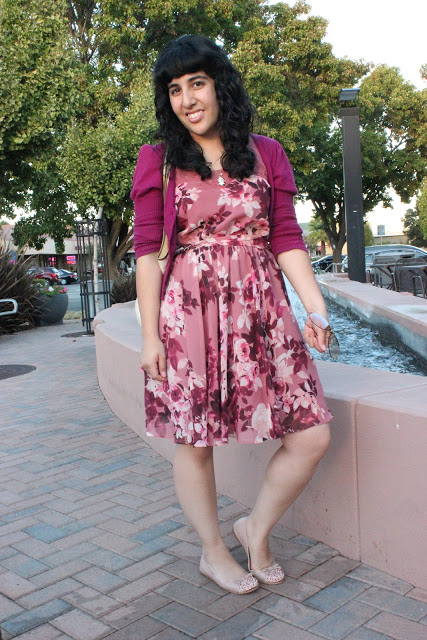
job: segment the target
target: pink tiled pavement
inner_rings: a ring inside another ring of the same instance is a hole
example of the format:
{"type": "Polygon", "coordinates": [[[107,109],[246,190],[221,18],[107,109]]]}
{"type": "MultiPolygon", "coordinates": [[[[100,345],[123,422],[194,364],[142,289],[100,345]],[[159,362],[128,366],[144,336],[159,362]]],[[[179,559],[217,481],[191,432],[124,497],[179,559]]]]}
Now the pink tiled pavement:
{"type": "MultiPolygon", "coordinates": [[[[427,594],[403,581],[340,556],[336,550],[282,527],[276,527],[271,547],[289,575],[283,586],[265,587],[247,597],[230,595],[199,574],[197,562],[201,552],[197,537],[187,524],[173,493],[172,467],[112,414],[97,386],[94,337],[62,337],[81,328],[77,321],[67,321],[62,325],[40,328],[0,338],[0,364],[32,364],[38,368],[30,374],[0,381],[0,627],[3,639],[42,640],[143,640],[182,640],[195,638],[288,640],[326,638],[396,639],[426,637],[427,594]]],[[[238,561],[244,563],[244,555],[231,534],[233,522],[246,508],[224,496],[219,496],[221,531],[238,561]]]]}

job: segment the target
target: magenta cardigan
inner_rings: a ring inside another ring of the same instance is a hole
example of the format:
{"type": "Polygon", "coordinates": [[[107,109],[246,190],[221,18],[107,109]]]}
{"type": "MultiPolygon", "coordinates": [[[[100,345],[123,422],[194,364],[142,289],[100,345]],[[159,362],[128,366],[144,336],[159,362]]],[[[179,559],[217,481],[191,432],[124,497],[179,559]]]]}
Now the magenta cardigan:
{"type": "MultiPolygon", "coordinates": [[[[162,191],[162,165],[163,149],[162,145],[144,145],[140,150],[133,181],[133,188],[130,195],[135,204],[134,245],[136,258],[150,253],[159,251],[164,227],[169,241],[169,256],[167,266],[162,281],[161,297],[163,297],[172,264],[177,243],[176,221],[177,211],[175,204],[175,167],[172,168],[164,205],[162,191]]],[[[307,250],[302,237],[302,230],[296,219],[293,198],[297,192],[290,163],[280,144],[273,139],[258,135],[251,134],[267,170],[268,181],[271,187],[269,217],[270,233],[268,239],[272,252],[275,257],[281,252],[296,249],[307,250]]]]}

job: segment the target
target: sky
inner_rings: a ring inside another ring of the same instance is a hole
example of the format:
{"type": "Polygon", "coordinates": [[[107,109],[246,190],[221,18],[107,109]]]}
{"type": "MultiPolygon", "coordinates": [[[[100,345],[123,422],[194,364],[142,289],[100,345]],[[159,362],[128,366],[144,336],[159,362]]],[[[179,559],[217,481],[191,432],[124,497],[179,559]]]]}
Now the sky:
{"type": "MultiPolygon", "coordinates": [[[[355,3],[338,0],[306,0],[312,8],[310,14],[323,16],[329,23],[325,40],[332,44],[334,55],[357,60],[363,59],[367,62],[399,67],[403,77],[411,82],[419,89],[427,88],[427,83],[421,79],[419,72],[421,65],[427,63],[427,0],[408,0],[399,3],[395,0],[359,0],[355,3]]],[[[401,204],[399,198],[394,198],[394,210],[378,207],[367,217],[375,234],[378,224],[386,224],[386,234],[402,231],[401,219],[409,205],[401,204]]],[[[297,203],[297,218],[302,222],[307,222],[311,216],[311,205],[297,203]]],[[[295,2],[288,0],[291,7],[295,2]]]]}

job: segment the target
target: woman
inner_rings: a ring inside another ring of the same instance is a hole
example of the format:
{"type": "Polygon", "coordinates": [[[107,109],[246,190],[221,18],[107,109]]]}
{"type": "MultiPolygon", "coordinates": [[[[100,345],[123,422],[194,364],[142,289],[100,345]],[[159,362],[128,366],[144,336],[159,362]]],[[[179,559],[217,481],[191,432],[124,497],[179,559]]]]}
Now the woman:
{"type": "MultiPolygon", "coordinates": [[[[329,443],[329,414],[315,367],[292,312],[282,277],[282,270],[296,290],[308,313],[314,312],[328,318],[325,304],[315,279],[292,204],[296,191],[291,168],[282,147],[274,140],[250,134],[253,110],[238,73],[220,47],[203,36],[184,36],[169,44],[161,53],[154,68],[155,104],[162,145],[141,147],[131,196],[135,204],[135,248],[137,260],[137,287],[143,334],[141,365],[146,374],[145,402],[147,435],[171,438],[177,443],[174,470],[176,492],[185,515],[200,538],[203,549],[199,571],[232,593],[249,593],[261,583],[279,584],[285,575],[269,552],[268,537],[272,528],[310,480],[329,443]],[[225,547],[218,525],[212,447],[227,443],[231,435],[243,444],[281,438],[282,445],[270,460],[263,485],[251,515],[234,523],[235,536],[246,550],[250,574],[245,572],[225,547]],[[169,241],[169,259],[163,279],[157,259],[164,229],[169,241]],[[170,175],[163,203],[163,166],[170,166],[170,175]]],[[[307,343],[321,352],[327,349],[328,335],[308,319],[303,332],[307,343]]]]}

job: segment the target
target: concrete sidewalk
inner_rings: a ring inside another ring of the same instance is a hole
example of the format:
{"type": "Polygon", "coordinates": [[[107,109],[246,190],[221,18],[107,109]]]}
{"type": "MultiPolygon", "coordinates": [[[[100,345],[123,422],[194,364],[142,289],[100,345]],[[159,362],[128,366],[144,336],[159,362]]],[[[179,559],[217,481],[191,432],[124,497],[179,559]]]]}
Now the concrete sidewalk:
{"type": "MultiPolygon", "coordinates": [[[[195,534],[189,529],[174,496],[171,466],[112,414],[97,385],[94,337],[84,336],[74,338],[62,336],[82,329],[78,321],[66,321],[64,325],[40,328],[0,339],[0,364],[26,364],[38,367],[34,372],[0,381],[0,625],[3,640],[18,637],[22,640],[181,640],[200,637],[204,640],[313,640],[317,638],[361,640],[425,640],[427,636],[427,594],[407,583],[339,555],[336,550],[282,527],[276,527],[272,540],[272,550],[288,576],[282,585],[260,589],[246,596],[227,594],[197,571],[200,549],[195,534]]],[[[219,495],[219,517],[226,542],[238,561],[244,563],[244,554],[231,533],[233,521],[246,511],[246,507],[219,495]]]]}

